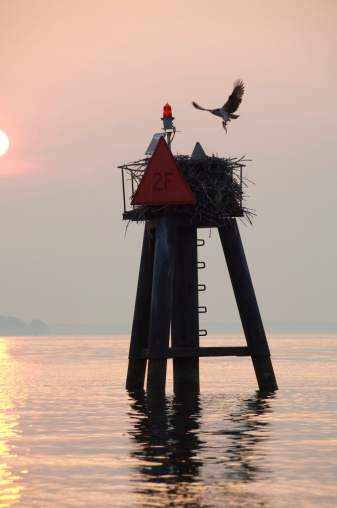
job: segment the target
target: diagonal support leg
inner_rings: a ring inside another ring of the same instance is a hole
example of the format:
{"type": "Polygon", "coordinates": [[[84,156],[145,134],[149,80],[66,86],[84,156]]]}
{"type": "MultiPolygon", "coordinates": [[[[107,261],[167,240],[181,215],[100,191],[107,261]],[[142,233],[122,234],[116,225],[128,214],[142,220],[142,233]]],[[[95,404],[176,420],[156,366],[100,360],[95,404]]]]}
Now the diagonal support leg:
{"type": "Polygon", "coordinates": [[[148,355],[149,359],[148,364],[147,391],[165,391],[167,360],[169,345],[170,324],[171,318],[172,297],[175,251],[177,225],[175,217],[168,217],[164,216],[156,219],[156,235],[154,263],[150,323],[150,329],[148,355]]]}
{"type": "Polygon", "coordinates": [[[273,391],[278,389],[276,379],[274,373],[267,341],[255,294],[236,219],[229,219],[226,226],[218,228],[220,238],[224,252],[231,280],[246,339],[252,359],[258,383],[260,389],[273,391]]]}
{"type": "Polygon", "coordinates": [[[134,314],[129,353],[129,360],[126,387],[129,391],[133,391],[143,389],[147,362],[146,358],[142,358],[142,350],[148,347],[148,342],[150,323],[150,316],[154,254],[155,236],[155,232],[150,230],[145,226],[137,290],[134,314]]]}

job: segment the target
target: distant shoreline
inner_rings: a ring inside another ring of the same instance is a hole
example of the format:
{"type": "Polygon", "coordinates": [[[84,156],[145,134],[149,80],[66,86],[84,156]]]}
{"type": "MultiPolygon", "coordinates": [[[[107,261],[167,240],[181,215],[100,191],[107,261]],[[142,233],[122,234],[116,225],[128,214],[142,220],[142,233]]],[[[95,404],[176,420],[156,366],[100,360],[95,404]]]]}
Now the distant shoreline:
{"type": "MultiPolygon", "coordinates": [[[[101,336],[130,335],[132,326],[132,323],[120,323],[104,325],[98,324],[73,324],[69,323],[49,324],[37,319],[28,324],[22,320],[14,317],[0,315],[0,336],[92,336],[97,335],[101,336]]],[[[337,334],[337,323],[315,323],[288,321],[290,322],[264,322],[265,334],[337,334]]],[[[214,335],[243,334],[241,323],[224,323],[201,321],[202,328],[206,329],[209,335],[214,335]]]]}

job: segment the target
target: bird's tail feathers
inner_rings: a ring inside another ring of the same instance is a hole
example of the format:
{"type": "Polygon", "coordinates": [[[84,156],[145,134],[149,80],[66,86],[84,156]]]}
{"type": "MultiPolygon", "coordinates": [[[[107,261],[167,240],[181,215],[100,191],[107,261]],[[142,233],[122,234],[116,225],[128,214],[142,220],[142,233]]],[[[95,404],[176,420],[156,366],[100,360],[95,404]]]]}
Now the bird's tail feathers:
{"type": "Polygon", "coordinates": [[[240,115],[237,115],[230,113],[229,116],[230,119],[235,119],[239,118],[240,115]]]}

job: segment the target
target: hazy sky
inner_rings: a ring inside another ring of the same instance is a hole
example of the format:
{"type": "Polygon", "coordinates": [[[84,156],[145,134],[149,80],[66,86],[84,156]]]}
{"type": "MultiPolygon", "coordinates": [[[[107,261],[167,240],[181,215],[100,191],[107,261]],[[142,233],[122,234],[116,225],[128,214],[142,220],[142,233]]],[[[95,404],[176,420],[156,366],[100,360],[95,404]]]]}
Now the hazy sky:
{"type": "MultiPolygon", "coordinates": [[[[1,63],[0,129],[9,135],[10,149],[0,160],[1,252],[0,314],[15,316],[28,321],[38,317],[50,324],[64,322],[98,324],[131,322],[138,274],[143,225],[131,224],[125,237],[126,223],[122,221],[122,197],[119,165],[142,158],[153,134],[161,130],[162,107],[170,102],[178,131],[172,147],[174,153],[190,154],[197,140],[209,155],[252,158],[244,174],[256,184],[249,186],[247,205],[258,213],[251,226],[239,225],[263,320],[268,321],[314,321],[337,322],[336,237],[337,208],[336,125],[337,101],[337,2],[333,0],[191,1],[173,0],[169,2],[124,0],[0,0],[0,41],[1,63]],[[229,125],[227,137],[220,120],[191,106],[192,99],[207,107],[219,107],[226,101],[236,77],[244,80],[246,90],[239,112],[240,118],[229,125]]],[[[199,257],[208,263],[199,280],[207,283],[207,293],[201,295],[200,304],[208,306],[208,319],[239,320],[217,232],[203,231],[207,241],[199,257]]]]}

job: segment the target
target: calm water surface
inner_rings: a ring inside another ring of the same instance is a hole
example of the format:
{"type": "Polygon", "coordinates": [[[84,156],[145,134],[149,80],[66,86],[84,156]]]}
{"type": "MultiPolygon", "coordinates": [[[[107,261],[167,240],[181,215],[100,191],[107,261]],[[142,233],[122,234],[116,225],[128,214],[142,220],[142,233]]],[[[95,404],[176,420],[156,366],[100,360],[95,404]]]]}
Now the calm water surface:
{"type": "MultiPolygon", "coordinates": [[[[78,338],[69,337],[23,338],[0,338],[0,402],[0,508],[16,505],[23,507],[186,507],[191,508],[236,507],[337,507],[337,336],[270,336],[269,341],[275,373],[280,389],[274,395],[264,396],[258,393],[250,358],[201,358],[201,396],[177,397],[172,394],[172,368],[170,364],[166,397],[131,396],[124,390],[129,340],[122,337],[78,338]]],[[[201,345],[245,345],[241,336],[209,337],[201,345]]]]}

